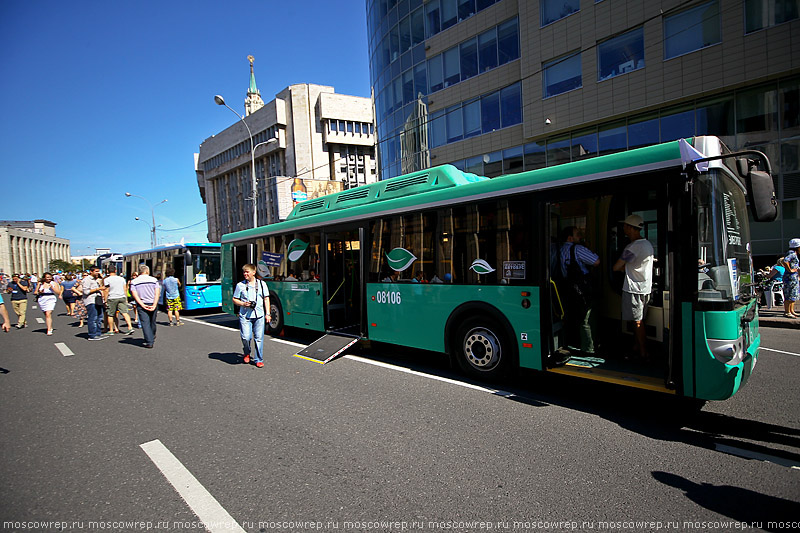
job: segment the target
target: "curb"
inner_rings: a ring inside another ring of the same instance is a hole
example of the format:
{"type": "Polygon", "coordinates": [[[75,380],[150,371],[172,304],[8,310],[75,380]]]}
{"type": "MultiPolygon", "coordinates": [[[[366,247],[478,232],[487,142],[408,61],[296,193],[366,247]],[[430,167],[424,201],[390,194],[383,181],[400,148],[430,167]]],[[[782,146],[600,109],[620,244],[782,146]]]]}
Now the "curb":
{"type": "Polygon", "coordinates": [[[783,317],[783,309],[775,310],[765,309],[763,308],[759,310],[759,327],[770,327],[790,329],[800,329],[800,319],[794,319],[783,317]]]}

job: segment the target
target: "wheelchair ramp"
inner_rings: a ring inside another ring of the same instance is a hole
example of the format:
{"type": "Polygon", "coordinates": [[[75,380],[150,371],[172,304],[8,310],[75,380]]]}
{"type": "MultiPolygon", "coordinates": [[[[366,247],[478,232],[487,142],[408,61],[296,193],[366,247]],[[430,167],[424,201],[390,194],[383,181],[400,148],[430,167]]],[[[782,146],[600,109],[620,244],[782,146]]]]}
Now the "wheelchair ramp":
{"type": "Polygon", "coordinates": [[[349,336],[334,334],[327,334],[316,341],[295,355],[297,357],[322,364],[324,364],[334,359],[359,340],[359,337],[349,336]]]}

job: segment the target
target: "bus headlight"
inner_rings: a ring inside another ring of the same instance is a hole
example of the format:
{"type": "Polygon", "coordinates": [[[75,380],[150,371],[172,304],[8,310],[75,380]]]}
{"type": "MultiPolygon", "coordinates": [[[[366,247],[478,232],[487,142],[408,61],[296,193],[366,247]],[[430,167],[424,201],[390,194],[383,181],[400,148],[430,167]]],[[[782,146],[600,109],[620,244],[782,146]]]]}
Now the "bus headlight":
{"type": "Polygon", "coordinates": [[[735,366],[742,362],[746,354],[744,336],[734,340],[726,340],[708,339],[707,342],[711,352],[718,361],[730,366],[735,366]]]}

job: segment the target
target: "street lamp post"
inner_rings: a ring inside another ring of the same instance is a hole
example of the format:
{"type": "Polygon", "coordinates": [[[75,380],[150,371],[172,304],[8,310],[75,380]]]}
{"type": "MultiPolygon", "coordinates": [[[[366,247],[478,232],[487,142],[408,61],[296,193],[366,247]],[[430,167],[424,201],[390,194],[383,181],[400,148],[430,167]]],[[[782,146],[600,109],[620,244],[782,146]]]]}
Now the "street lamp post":
{"type": "Polygon", "coordinates": [[[257,181],[255,173],[255,148],[262,145],[272,144],[278,142],[277,138],[272,138],[254,146],[252,133],[248,125],[243,116],[227,105],[224,99],[221,95],[215,95],[214,100],[217,105],[225,106],[238,117],[245,126],[247,130],[250,142],[251,166],[251,182],[253,207],[252,211],[253,215],[253,228],[258,227],[257,208],[257,181]]]}
{"type": "MultiPolygon", "coordinates": [[[[151,244],[153,244],[152,239],[155,235],[155,228],[157,228],[158,227],[162,227],[162,224],[158,224],[154,229],[154,227],[149,224],[146,220],[142,219],[139,217],[135,217],[135,220],[144,222],[150,229],[151,233],[151,244]]],[[[152,247],[156,247],[155,246],[157,243],[152,246],[152,247]]]]}
{"type": "MultiPolygon", "coordinates": [[[[136,197],[141,199],[145,201],[150,205],[151,209],[151,217],[152,221],[151,230],[151,247],[155,248],[157,240],[156,239],[156,229],[157,227],[155,223],[154,212],[154,207],[164,203],[168,201],[167,199],[162,200],[162,201],[154,205],[150,201],[143,197],[126,192],[125,195],[127,197],[136,197]]],[[[137,216],[136,218],[138,221],[139,219],[137,216]]]]}

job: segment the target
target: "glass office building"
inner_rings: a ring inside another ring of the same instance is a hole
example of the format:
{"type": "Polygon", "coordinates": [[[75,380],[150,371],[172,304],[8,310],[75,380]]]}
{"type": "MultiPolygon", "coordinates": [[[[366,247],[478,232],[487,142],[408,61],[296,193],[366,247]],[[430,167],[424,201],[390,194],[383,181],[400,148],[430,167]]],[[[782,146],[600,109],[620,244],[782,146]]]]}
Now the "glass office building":
{"type": "Polygon", "coordinates": [[[777,222],[753,225],[753,254],[765,257],[783,252],[789,238],[800,236],[800,48],[800,0],[660,0],[649,2],[626,0],[366,0],[370,69],[376,115],[379,171],[382,179],[445,163],[489,177],[552,165],[695,135],[719,135],[733,149],[751,148],[765,151],[773,162],[782,214],[777,222]]]}

